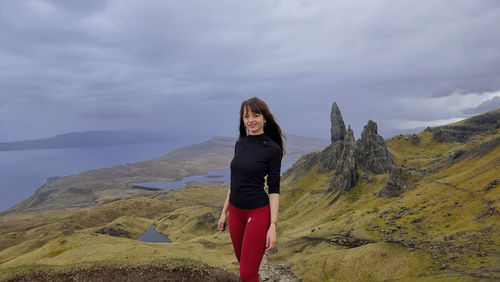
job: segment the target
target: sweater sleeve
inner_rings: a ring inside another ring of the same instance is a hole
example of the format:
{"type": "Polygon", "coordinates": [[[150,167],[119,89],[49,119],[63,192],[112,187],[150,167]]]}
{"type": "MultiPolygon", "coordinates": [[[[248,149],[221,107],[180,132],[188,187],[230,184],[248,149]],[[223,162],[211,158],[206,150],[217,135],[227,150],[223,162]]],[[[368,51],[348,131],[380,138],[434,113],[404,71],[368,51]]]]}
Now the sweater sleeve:
{"type": "Polygon", "coordinates": [[[280,174],[281,170],[282,152],[280,148],[276,149],[273,149],[270,157],[268,160],[268,174],[267,178],[268,192],[269,194],[274,193],[280,193],[280,174]]]}

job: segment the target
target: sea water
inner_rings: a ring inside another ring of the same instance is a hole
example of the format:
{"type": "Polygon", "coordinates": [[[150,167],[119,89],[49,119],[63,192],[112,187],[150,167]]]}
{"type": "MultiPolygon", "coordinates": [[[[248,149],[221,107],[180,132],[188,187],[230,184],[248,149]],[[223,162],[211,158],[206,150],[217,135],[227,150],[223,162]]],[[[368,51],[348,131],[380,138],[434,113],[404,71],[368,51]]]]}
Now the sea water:
{"type": "Polygon", "coordinates": [[[0,194],[0,212],[3,211],[29,197],[51,177],[56,176],[65,176],[82,172],[87,170],[153,159],[164,155],[173,149],[208,140],[206,138],[198,140],[177,140],[161,142],[92,147],[29,150],[9,151],[0,151],[0,194]]]}

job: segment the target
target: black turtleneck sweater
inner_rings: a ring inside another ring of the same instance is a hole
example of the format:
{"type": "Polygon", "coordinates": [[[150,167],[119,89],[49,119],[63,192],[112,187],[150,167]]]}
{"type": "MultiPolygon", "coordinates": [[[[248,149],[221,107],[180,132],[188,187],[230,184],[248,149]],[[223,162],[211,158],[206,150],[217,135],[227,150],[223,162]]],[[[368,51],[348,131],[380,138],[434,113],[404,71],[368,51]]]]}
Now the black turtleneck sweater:
{"type": "Polygon", "coordinates": [[[280,193],[280,175],[282,155],[282,151],[279,145],[272,140],[265,132],[259,135],[248,135],[238,140],[235,145],[235,153],[230,165],[231,171],[231,190],[229,202],[237,208],[246,209],[252,209],[262,207],[269,204],[269,198],[264,189],[264,178],[267,174],[268,193],[280,193]]]}

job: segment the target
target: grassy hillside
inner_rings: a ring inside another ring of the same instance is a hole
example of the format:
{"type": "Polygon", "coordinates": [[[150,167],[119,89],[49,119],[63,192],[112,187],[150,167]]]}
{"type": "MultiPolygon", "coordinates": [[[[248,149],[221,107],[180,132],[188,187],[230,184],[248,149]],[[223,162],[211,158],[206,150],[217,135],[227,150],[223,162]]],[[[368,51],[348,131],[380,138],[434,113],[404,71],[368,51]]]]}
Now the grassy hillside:
{"type": "Polygon", "coordinates": [[[0,265],[4,268],[26,265],[61,265],[87,263],[112,263],[116,262],[129,263],[145,262],[171,258],[183,257],[205,262],[215,266],[222,266],[235,272],[238,268],[232,262],[234,258],[228,232],[221,234],[214,232],[213,226],[217,223],[199,219],[208,212],[218,219],[228,186],[205,185],[201,187],[187,186],[179,190],[161,191],[150,197],[140,197],[122,200],[74,211],[68,211],[64,215],[47,211],[38,214],[43,216],[35,220],[35,214],[11,214],[0,222],[1,238],[0,265]],[[169,244],[146,243],[133,240],[148,229],[153,224],[158,224],[158,231],[162,231],[174,242],[169,244]],[[117,237],[96,233],[97,230],[105,226],[128,231],[130,236],[117,237]],[[169,221],[173,222],[174,231],[169,232],[169,221]],[[18,220],[23,217],[27,219],[24,224],[18,220]]]}
{"type": "MultiPolygon", "coordinates": [[[[500,235],[499,231],[500,188],[484,189],[491,182],[500,177],[500,146],[492,146],[500,136],[500,129],[475,136],[465,143],[441,143],[432,140],[432,133],[425,131],[420,133],[421,143],[413,146],[410,136],[398,136],[387,140],[387,144],[397,163],[413,170],[416,187],[399,197],[385,199],[377,196],[379,189],[384,186],[388,175],[375,175],[363,172],[357,185],[332,204],[337,194],[325,192],[331,176],[317,173],[315,166],[296,182],[289,181],[296,177],[290,172],[283,181],[282,204],[280,210],[280,234],[277,254],[269,257],[270,263],[287,262],[297,274],[307,280],[374,280],[412,278],[449,278],[449,280],[477,278],[500,278],[500,235]],[[457,151],[461,151],[461,155],[453,158],[457,151]]],[[[301,161],[307,162],[306,157],[301,161]]]]}
{"type": "MultiPolygon", "coordinates": [[[[286,264],[305,281],[386,280],[421,280],[467,281],[477,279],[500,279],[500,188],[495,180],[500,184],[500,128],[469,136],[465,142],[438,142],[428,129],[415,136],[407,135],[394,136],[386,141],[397,165],[411,170],[414,187],[396,198],[378,198],[378,191],[385,185],[388,175],[361,171],[357,185],[339,197],[339,192],[327,190],[333,172],[317,173],[318,164],[311,161],[320,151],[304,156],[282,177],[280,203],[278,238],[277,248],[267,254],[270,263],[286,264]]],[[[91,207],[10,213],[0,217],[0,269],[9,273],[42,265],[66,267],[120,263],[133,264],[180,258],[203,262],[237,273],[238,268],[228,232],[221,234],[216,231],[216,225],[228,187],[207,183],[195,183],[178,190],[151,192],[145,195],[107,201],[91,207]],[[174,243],[146,243],[133,240],[152,225],[156,224],[157,230],[168,236],[174,243]],[[127,231],[120,237],[96,233],[102,226],[127,231]]]]}

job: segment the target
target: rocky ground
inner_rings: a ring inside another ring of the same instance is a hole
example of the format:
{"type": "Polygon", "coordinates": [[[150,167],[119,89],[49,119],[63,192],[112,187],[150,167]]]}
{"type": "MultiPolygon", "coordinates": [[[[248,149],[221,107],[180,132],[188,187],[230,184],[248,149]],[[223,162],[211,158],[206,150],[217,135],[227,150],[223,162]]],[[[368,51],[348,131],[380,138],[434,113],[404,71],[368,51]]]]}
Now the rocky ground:
{"type": "Polygon", "coordinates": [[[497,255],[491,236],[498,232],[492,224],[483,229],[474,231],[462,231],[436,238],[429,235],[422,231],[421,221],[428,220],[424,217],[419,217],[417,211],[402,206],[399,210],[385,210],[378,215],[386,221],[383,227],[378,224],[366,228],[370,231],[375,231],[385,237],[384,242],[399,244],[405,246],[410,252],[418,249],[430,254],[434,270],[448,270],[462,274],[469,277],[495,279],[500,279],[500,267],[487,267],[488,263],[488,257],[497,255]],[[414,215],[410,228],[397,224],[397,220],[405,216],[414,215]],[[471,257],[477,257],[479,264],[478,268],[466,270],[463,266],[467,264],[471,257]],[[408,232],[418,233],[418,236],[407,236],[408,232]]]}
{"type": "Polygon", "coordinates": [[[300,282],[304,280],[296,276],[289,266],[282,264],[269,264],[267,259],[267,255],[264,255],[259,269],[259,274],[261,281],[280,282],[300,282]]]}

